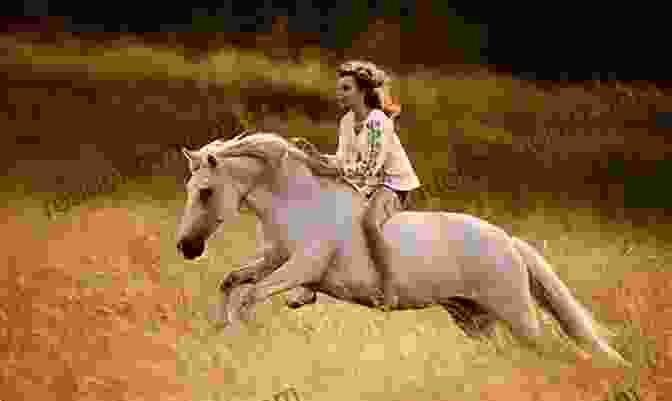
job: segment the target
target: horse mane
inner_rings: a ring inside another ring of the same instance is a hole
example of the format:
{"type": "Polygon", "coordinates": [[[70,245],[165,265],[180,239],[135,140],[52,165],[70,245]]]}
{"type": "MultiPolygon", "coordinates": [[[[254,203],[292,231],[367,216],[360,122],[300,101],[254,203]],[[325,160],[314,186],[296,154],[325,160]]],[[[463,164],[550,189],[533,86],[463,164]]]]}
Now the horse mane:
{"type": "Polygon", "coordinates": [[[310,170],[313,175],[320,177],[341,177],[340,171],[337,167],[330,164],[321,159],[319,154],[309,154],[278,134],[270,132],[260,132],[252,133],[246,131],[229,140],[223,140],[219,139],[207,144],[200,149],[198,153],[205,154],[213,154],[218,158],[246,156],[260,159],[269,164],[272,165],[287,153],[294,158],[304,163],[310,170]]]}

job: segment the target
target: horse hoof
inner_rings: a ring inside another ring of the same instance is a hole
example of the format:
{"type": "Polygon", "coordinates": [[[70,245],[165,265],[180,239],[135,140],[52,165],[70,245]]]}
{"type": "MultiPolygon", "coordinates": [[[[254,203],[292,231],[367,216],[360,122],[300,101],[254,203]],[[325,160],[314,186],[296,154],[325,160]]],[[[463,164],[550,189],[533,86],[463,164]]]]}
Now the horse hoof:
{"type": "Polygon", "coordinates": [[[300,306],[295,302],[290,301],[286,301],[285,304],[288,308],[294,309],[300,306]]]}
{"type": "Polygon", "coordinates": [[[317,295],[314,291],[310,297],[311,298],[305,299],[301,297],[294,298],[290,298],[286,300],[286,304],[289,308],[294,309],[298,308],[302,306],[316,303],[317,299],[317,295]]]}

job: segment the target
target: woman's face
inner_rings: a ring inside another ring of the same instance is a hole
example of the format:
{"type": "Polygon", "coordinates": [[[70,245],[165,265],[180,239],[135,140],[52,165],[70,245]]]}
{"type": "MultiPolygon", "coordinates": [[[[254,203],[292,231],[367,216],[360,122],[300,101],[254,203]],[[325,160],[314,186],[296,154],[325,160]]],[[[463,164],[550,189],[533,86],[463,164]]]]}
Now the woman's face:
{"type": "Polygon", "coordinates": [[[360,90],[353,76],[345,76],[339,78],[337,82],[336,95],[337,101],[340,107],[347,109],[351,109],[355,106],[364,103],[364,92],[360,90]]]}

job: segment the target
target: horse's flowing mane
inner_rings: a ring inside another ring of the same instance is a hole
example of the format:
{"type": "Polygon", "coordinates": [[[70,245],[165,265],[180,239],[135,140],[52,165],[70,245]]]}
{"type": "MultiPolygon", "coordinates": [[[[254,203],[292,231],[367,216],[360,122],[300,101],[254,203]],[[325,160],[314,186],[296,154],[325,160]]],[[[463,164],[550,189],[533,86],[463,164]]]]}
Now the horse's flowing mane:
{"type": "Polygon", "coordinates": [[[283,137],[275,133],[266,132],[249,133],[246,131],[229,140],[224,140],[218,139],[202,147],[198,152],[204,155],[209,153],[219,158],[243,156],[259,158],[268,163],[272,164],[277,161],[287,153],[294,158],[304,163],[311,171],[314,175],[322,177],[341,177],[339,169],[321,159],[319,155],[310,154],[304,151],[283,137]]]}

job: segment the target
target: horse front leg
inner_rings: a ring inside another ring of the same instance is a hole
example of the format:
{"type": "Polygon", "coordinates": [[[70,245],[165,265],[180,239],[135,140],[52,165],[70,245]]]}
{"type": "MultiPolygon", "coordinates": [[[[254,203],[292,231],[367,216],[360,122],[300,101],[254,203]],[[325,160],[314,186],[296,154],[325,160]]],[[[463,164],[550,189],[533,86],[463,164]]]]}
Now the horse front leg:
{"type": "Polygon", "coordinates": [[[319,281],[328,267],[334,248],[330,241],[323,241],[315,240],[308,244],[302,249],[294,253],[287,262],[260,281],[252,286],[240,300],[240,304],[233,307],[239,311],[241,316],[249,316],[247,312],[256,304],[274,295],[319,281]]]}
{"type": "MultiPolygon", "coordinates": [[[[234,288],[247,283],[255,283],[259,281],[281,265],[281,263],[270,263],[262,256],[254,259],[238,269],[229,273],[221,283],[219,289],[223,293],[228,293],[234,288]]],[[[317,299],[317,295],[315,291],[305,287],[300,286],[288,291],[285,303],[287,307],[294,309],[298,308],[302,306],[315,303],[317,299]]]]}
{"type": "Polygon", "coordinates": [[[232,300],[236,303],[235,299],[239,297],[241,293],[244,294],[250,285],[259,281],[270,274],[274,270],[281,266],[287,258],[281,256],[285,254],[270,246],[268,246],[258,252],[254,259],[242,267],[227,274],[220,284],[219,289],[221,296],[220,300],[217,304],[212,305],[208,313],[210,320],[214,323],[216,327],[223,327],[233,322],[229,306],[232,300]]]}
{"type": "Polygon", "coordinates": [[[228,293],[233,288],[245,283],[253,283],[257,282],[280,266],[288,259],[282,256],[282,253],[270,246],[266,246],[257,253],[251,262],[247,263],[241,267],[229,273],[220,284],[219,290],[224,293],[228,293]]]}

